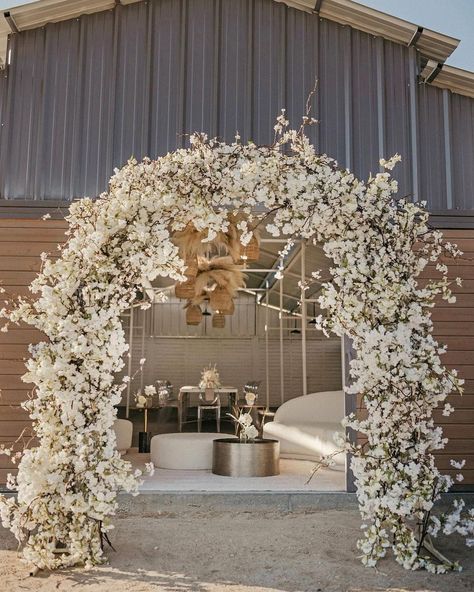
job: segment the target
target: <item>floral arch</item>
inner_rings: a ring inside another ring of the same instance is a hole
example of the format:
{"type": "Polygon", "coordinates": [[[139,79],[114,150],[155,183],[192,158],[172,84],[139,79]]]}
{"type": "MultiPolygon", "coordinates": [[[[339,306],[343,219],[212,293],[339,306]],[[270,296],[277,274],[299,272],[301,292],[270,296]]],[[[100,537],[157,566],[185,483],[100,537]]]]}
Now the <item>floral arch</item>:
{"type": "MultiPolygon", "coordinates": [[[[352,392],[362,395],[367,411],[366,419],[345,418],[345,425],[364,433],[367,444],[342,443],[351,454],[360,508],[367,529],[359,545],[366,565],[373,565],[390,549],[406,568],[426,567],[438,571],[456,567],[432,548],[427,539],[441,530],[472,536],[473,525],[459,503],[448,519],[432,516],[433,504],[453,483],[436,469],[432,453],[446,443],[431,414],[453,389],[461,390],[461,381],[441,364],[440,355],[445,350],[433,339],[430,313],[437,295],[452,301],[446,266],[437,264],[442,278],[420,287],[416,279],[428,262],[436,263],[442,254],[457,255],[455,246],[443,242],[441,233],[428,229],[426,211],[419,205],[394,198],[398,185],[386,170],[363,182],[325,155],[317,154],[303,130],[314,121],[306,117],[300,130],[291,131],[282,112],[275,127],[275,140],[270,147],[236,141],[230,145],[199,135],[192,135],[190,149],[181,149],[156,160],[130,161],[112,177],[108,191],[95,201],[86,198],[71,205],[69,218],[69,237],[58,261],[43,257],[43,269],[30,288],[37,297],[32,303],[21,298],[1,314],[11,323],[26,322],[45,333],[50,341],[32,346],[24,380],[35,384],[34,396],[23,405],[32,417],[39,446],[23,451],[16,482],[18,497],[0,499],[1,518],[22,544],[24,558],[38,568],[58,568],[77,564],[94,565],[104,560],[102,545],[117,507],[116,494],[121,489],[136,493],[140,475],[116,452],[113,422],[124,385],[114,383],[115,374],[122,368],[127,347],[120,317],[159,275],[183,281],[185,266],[171,237],[190,223],[198,230],[207,232],[207,241],[228,228],[230,215],[239,214],[240,242],[247,244],[258,224],[266,224],[271,235],[317,240],[334,263],[333,283],[325,285],[319,301],[326,314],[320,325],[324,331],[350,337],[359,356],[351,363],[352,392]],[[58,543],[66,552],[55,553],[58,543]]],[[[391,170],[398,158],[380,164],[391,170]]]]}

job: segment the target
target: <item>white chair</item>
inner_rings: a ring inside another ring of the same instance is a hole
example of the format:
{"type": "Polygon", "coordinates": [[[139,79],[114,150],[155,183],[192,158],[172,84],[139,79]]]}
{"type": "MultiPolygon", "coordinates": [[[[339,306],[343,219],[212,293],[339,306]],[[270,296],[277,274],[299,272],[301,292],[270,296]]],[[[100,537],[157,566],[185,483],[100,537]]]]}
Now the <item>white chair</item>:
{"type": "Polygon", "coordinates": [[[132,443],[133,425],[131,421],[124,419],[116,419],[114,422],[113,427],[116,437],[116,447],[118,451],[122,454],[126,454],[131,447],[132,443]]]}
{"type": "MultiPolygon", "coordinates": [[[[344,391],[328,391],[310,394],[290,400],[281,405],[275,414],[274,421],[266,423],[263,428],[264,437],[280,440],[280,451],[282,457],[315,460],[333,453],[338,449],[333,436],[337,432],[344,433],[341,421],[345,414],[344,409],[344,391]]],[[[334,462],[340,467],[345,464],[345,456],[342,452],[333,458],[334,462]]]]}
{"type": "Polygon", "coordinates": [[[213,444],[214,439],[221,437],[218,433],[192,433],[175,433],[161,434],[154,436],[151,440],[150,454],[151,460],[155,467],[165,469],[192,470],[211,470],[212,466],[213,444]]]}
{"type": "Polygon", "coordinates": [[[205,410],[216,410],[216,418],[217,432],[220,432],[221,407],[220,394],[215,392],[209,398],[205,392],[199,394],[198,413],[197,417],[198,421],[198,432],[201,432],[202,426],[202,418],[205,410]]]}

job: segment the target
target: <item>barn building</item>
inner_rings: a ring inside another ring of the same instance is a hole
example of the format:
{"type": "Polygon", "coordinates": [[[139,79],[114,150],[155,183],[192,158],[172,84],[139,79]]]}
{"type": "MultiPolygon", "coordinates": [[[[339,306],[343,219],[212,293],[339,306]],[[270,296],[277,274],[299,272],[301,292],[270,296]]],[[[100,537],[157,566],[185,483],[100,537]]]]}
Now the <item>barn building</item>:
{"type": "MultiPolygon", "coordinates": [[[[444,361],[466,380],[465,396],[451,396],[456,412],[449,417],[436,416],[450,442],[438,459],[439,467],[450,473],[449,458],[466,458],[462,489],[474,489],[474,73],[443,64],[460,42],[453,38],[346,0],[41,0],[3,12],[0,21],[0,281],[9,294],[25,294],[40,265],[40,252],[53,251],[64,239],[65,217],[70,201],[101,194],[115,169],[131,158],[156,157],[188,144],[188,134],[199,130],[232,142],[237,130],[243,139],[271,143],[275,116],[284,108],[291,121],[298,125],[308,96],[317,81],[312,114],[320,122],[309,131],[314,145],[362,178],[378,170],[378,159],[399,153],[404,159],[395,171],[401,195],[415,201],[427,200],[432,225],[441,228],[466,254],[451,267],[450,273],[463,279],[455,305],[442,304],[434,310],[435,335],[449,347],[444,361]]],[[[271,275],[278,260],[278,246],[269,242],[262,246],[261,260],[249,272],[248,292],[242,295],[232,320],[223,332],[208,326],[186,327],[177,301],[170,298],[166,314],[156,306],[150,314],[124,320],[133,347],[132,367],[144,353],[166,367],[166,376],[151,366],[141,383],[167,377],[175,384],[186,384],[209,359],[216,359],[227,380],[241,388],[245,378],[261,379],[261,394],[270,409],[307,392],[338,390],[345,383],[350,349],[336,339],[324,340],[306,327],[317,313],[316,290],[298,310],[300,276],[314,268],[330,269],[317,250],[296,250],[292,268],[287,264],[284,292],[271,275]],[[288,312],[287,318],[280,320],[275,308],[288,312]],[[241,377],[241,367],[248,368],[248,376],[241,377]]],[[[24,326],[0,334],[0,444],[18,437],[30,421],[19,405],[27,396],[28,386],[21,382],[28,345],[42,339],[39,333],[24,326]]],[[[8,458],[0,455],[0,484],[12,468],[8,458]]],[[[130,393],[120,412],[130,418],[130,393]]],[[[352,490],[352,479],[348,472],[342,488],[352,490]]],[[[353,405],[346,396],[346,412],[353,405]]],[[[427,278],[437,273],[428,267],[427,278]]]]}

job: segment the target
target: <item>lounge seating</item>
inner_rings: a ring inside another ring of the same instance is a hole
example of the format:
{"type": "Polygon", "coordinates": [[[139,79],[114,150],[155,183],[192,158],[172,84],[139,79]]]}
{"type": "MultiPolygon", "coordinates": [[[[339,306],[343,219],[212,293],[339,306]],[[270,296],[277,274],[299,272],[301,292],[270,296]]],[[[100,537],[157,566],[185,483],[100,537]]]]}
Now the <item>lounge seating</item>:
{"type": "MultiPolygon", "coordinates": [[[[274,421],[266,423],[263,428],[264,437],[278,439],[280,443],[281,457],[316,460],[336,451],[337,447],[334,441],[334,432],[344,432],[340,422],[344,415],[344,391],[328,391],[310,394],[287,401],[275,413],[274,421]]],[[[338,454],[333,459],[338,467],[345,466],[345,454],[338,454]]]]}
{"type": "Polygon", "coordinates": [[[115,419],[113,427],[116,437],[116,447],[118,451],[122,454],[126,454],[131,447],[132,443],[133,425],[131,421],[124,419],[115,419]]]}
{"type": "Polygon", "coordinates": [[[176,433],[160,434],[153,437],[151,441],[151,460],[155,467],[166,469],[195,470],[211,470],[212,466],[213,443],[214,439],[222,437],[219,433],[183,433],[176,433]]]}

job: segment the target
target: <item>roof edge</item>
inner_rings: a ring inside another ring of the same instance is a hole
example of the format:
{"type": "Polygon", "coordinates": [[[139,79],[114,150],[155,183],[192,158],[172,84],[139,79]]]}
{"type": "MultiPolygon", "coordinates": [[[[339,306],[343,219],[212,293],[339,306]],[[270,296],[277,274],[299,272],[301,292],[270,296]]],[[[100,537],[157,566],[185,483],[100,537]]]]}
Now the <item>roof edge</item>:
{"type": "MultiPolygon", "coordinates": [[[[315,14],[321,17],[406,46],[414,46],[426,60],[432,60],[442,65],[460,43],[458,39],[417,25],[350,0],[274,0],[296,9],[315,14]]],[[[142,1],[141,0],[68,0],[37,0],[31,3],[13,7],[0,13],[0,67],[5,67],[7,60],[7,42],[9,33],[42,27],[49,23],[77,18],[83,15],[113,9],[117,4],[126,5],[142,1]]],[[[429,83],[442,88],[447,88],[456,93],[474,98],[474,73],[450,66],[443,66],[436,78],[429,83]]]]}
{"type": "Polygon", "coordinates": [[[424,57],[444,63],[460,43],[458,39],[430,29],[424,28],[416,24],[385,13],[350,0],[276,0],[294,8],[317,14],[323,18],[347,25],[370,34],[378,36],[407,46],[414,45],[424,57]]]}
{"type": "Polygon", "coordinates": [[[432,85],[440,88],[449,90],[454,93],[460,94],[469,97],[474,98],[474,72],[447,65],[444,65],[436,76],[431,82],[432,85]]]}

